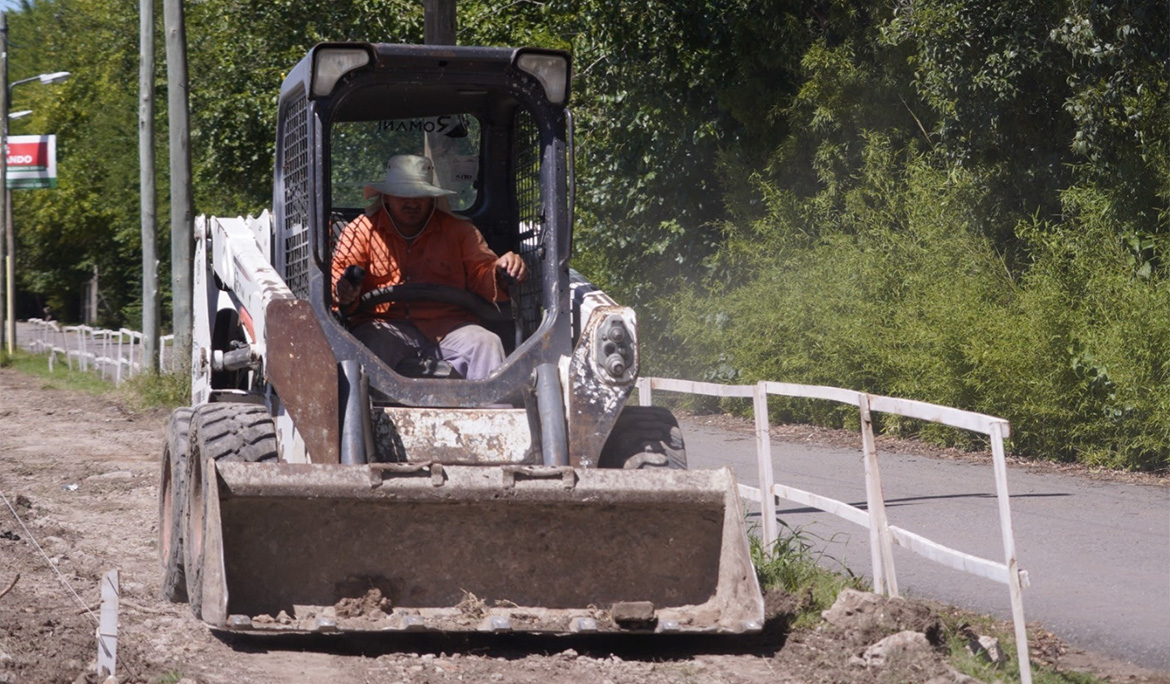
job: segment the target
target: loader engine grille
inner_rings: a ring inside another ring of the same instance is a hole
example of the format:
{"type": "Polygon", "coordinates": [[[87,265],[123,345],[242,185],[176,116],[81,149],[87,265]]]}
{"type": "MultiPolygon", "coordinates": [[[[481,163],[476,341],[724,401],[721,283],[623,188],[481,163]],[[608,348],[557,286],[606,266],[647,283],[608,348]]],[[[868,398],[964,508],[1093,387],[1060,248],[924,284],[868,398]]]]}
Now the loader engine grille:
{"type": "Polygon", "coordinates": [[[283,224],[284,280],[297,298],[307,299],[309,295],[308,277],[310,261],[309,227],[310,221],[309,146],[306,110],[307,100],[303,95],[286,100],[281,118],[285,124],[282,141],[283,149],[283,159],[284,219],[283,224]]]}
{"type": "Polygon", "coordinates": [[[513,139],[514,179],[518,211],[519,233],[518,254],[525,260],[530,272],[525,282],[513,290],[513,304],[516,318],[520,323],[525,338],[531,335],[540,324],[543,308],[541,299],[543,242],[545,231],[540,182],[541,150],[539,131],[531,114],[526,110],[520,110],[516,116],[513,128],[515,134],[513,139]]]}

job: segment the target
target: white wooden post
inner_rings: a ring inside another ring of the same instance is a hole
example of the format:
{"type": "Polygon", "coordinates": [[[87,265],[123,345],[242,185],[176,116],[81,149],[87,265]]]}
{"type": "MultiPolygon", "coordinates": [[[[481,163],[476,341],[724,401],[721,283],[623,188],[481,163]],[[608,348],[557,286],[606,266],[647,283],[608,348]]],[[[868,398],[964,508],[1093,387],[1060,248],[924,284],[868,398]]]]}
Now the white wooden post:
{"type": "Polygon", "coordinates": [[[990,425],[990,434],[1000,522],[1007,572],[1021,680],[1022,684],[1031,684],[1031,676],[1029,652],[1023,607],[1021,574],[1015,547],[1010,508],[1010,500],[1007,479],[1005,454],[1003,444],[1005,422],[993,421],[990,425]]]}
{"type": "Polygon", "coordinates": [[[58,328],[57,331],[59,334],[61,344],[60,345],[64,352],[68,368],[71,372],[73,369],[72,358],[69,351],[68,336],[67,328],[58,328]]]}
{"type": "Polygon", "coordinates": [[[892,542],[885,507],[880,472],[878,464],[868,395],[862,393],[858,395],[859,403],[866,481],[867,508],[869,515],[869,531],[875,590],[882,592],[891,597],[898,597],[899,593],[896,578],[892,548],[892,542]]]}
{"type": "Polygon", "coordinates": [[[765,553],[770,557],[774,552],[779,535],[776,511],[775,495],[773,491],[774,480],[771,453],[771,445],[767,399],[768,395],[766,381],[761,381],[755,385],[752,396],[757,448],[757,458],[759,485],[761,496],[761,530],[765,553]]]}
{"type": "MultiPolygon", "coordinates": [[[[100,341],[98,355],[98,359],[101,359],[99,366],[101,378],[105,381],[108,377],[109,341],[109,337],[104,329],[97,329],[94,334],[100,341]]],[[[98,363],[96,358],[94,363],[98,363]]]]}
{"type": "Polygon", "coordinates": [[[119,332],[129,337],[129,342],[126,366],[128,378],[134,376],[134,362],[136,338],[136,332],[122,327],[119,332]]]}
{"type": "Polygon", "coordinates": [[[647,377],[641,377],[635,382],[639,393],[639,405],[644,406],[652,406],[652,385],[651,378],[647,377]]]}
{"type": "Polygon", "coordinates": [[[82,371],[86,373],[89,369],[88,364],[88,351],[87,346],[88,330],[84,327],[78,327],[78,334],[80,354],[80,366],[82,371]]]}
{"type": "Polygon", "coordinates": [[[119,591],[118,570],[110,570],[105,574],[101,583],[101,606],[99,622],[99,627],[97,631],[98,645],[98,677],[115,675],[117,651],[118,631],[119,591]]]}
{"type": "Polygon", "coordinates": [[[116,386],[120,385],[122,378],[122,367],[123,345],[124,337],[122,332],[120,329],[117,333],[117,338],[116,349],[117,361],[115,373],[115,382],[116,386]]]}

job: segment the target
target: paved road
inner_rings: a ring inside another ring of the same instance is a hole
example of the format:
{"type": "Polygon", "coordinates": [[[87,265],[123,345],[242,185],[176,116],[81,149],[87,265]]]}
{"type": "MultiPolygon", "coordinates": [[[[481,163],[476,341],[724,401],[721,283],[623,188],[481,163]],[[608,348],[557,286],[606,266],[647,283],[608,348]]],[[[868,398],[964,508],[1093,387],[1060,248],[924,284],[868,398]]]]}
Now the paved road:
{"type": "MultiPolygon", "coordinates": [[[[1024,593],[1025,615],[1077,647],[1104,654],[1151,669],[1170,672],[1170,488],[1098,482],[1072,475],[1031,473],[1009,466],[1008,477],[1019,566],[1029,572],[1031,585],[1024,593]]],[[[878,452],[890,523],[962,551],[997,561],[1003,560],[992,466],[878,452]]],[[[772,442],[775,480],[865,508],[864,474],[861,451],[772,442]]],[[[896,546],[895,555],[898,584],[902,594],[931,598],[974,611],[1011,618],[1007,586],[941,567],[896,546]]],[[[867,530],[821,512],[781,500],[777,516],[791,527],[804,529],[830,557],[843,561],[853,571],[871,578],[867,530]]],[[[731,465],[743,484],[757,485],[754,435],[702,426],[684,418],[682,425],[692,469],[731,465]]]]}

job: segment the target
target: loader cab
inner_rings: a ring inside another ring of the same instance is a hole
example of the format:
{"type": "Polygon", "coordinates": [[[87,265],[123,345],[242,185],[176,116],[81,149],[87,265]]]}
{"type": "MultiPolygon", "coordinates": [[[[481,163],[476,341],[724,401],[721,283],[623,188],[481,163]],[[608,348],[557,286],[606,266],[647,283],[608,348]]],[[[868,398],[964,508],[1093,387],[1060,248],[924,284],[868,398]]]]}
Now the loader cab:
{"type": "Polygon", "coordinates": [[[290,73],[283,85],[279,112],[274,194],[275,236],[272,261],[297,297],[310,300],[338,358],[358,357],[378,392],[409,405],[473,405],[493,401],[528,381],[534,368],[570,352],[567,300],[570,234],[569,215],[568,110],[569,54],[552,50],[345,43],[317,45],[290,73]],[[526,260],[530,275],[524,284],[511,290],[510,319],[489,325],[502,339],[509,354],[503,366],[485,381],[458,381],[459,387],[435,387],[430,379],[404,378],[375,360],[331,315],[329,266],[340,229],[371,206],[362,187],[383,177],[387,160],[397,154],[425,155],[434,162],[438,185],[456,192],[443,208],[473,223],[497,255],[512,250],[526,260]]]}

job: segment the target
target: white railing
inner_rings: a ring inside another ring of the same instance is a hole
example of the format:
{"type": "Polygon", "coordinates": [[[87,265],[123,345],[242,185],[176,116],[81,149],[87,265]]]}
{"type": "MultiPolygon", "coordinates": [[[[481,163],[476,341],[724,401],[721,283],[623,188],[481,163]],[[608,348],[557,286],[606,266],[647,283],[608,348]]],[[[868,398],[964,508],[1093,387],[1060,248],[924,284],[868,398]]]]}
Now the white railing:
{"type": "Polygon", "coordinates": [[[1021,683],[1032,684],[1022,593],[1028,582],[1027,572],[1019,569],[1012,527],[1003,440],[1010,436],[1009,422],[1003,419],[923,402],[876,395],[837,388],[762,381],[754,385],[728,385],[660,378],[639,378],[639,403],[651,406],[653,389],[720,397],[752,398],[757,449],[757,463],[760,488],[739,485],[740,497],[760,503],[764,548],[773,549],[779,534],[776,512],[776,497],[813,507],[868,529],[875,588],[890,596],[899,596],[892,549],[895,544],[942,565],[1008,585],[1019,660],[1021,683]],[[991,444],[1004,562],[993,561],[962,552],[888,523],[872,422],[872,412],[888,413],[938,423],[987,435],[991,444]],[[866,511],[844,502],[776,482],[773,474],[767,400],[768,395],[826,400],[853,405],[859,408],[866,488],[866,511]]]}
{"type": "MultiPolygon", "coordinates": [[[[49,369],[52,370],[58,358],[62,358],[71,370],[75,367],[84,372],[95,371],[104,379],[118,384],[143,370],[143,342],[141,333],[127,328],[112,330],[81,325],[73,326],[60,326],[57,322],[30,318],[31,334],[22,336],[21,343],[28,351],[49,355],[49,369]]],[[[167,354],[173,354],[173,335],[166,335],[159,338],[159,368],[166,368],[167,354]]]]}

